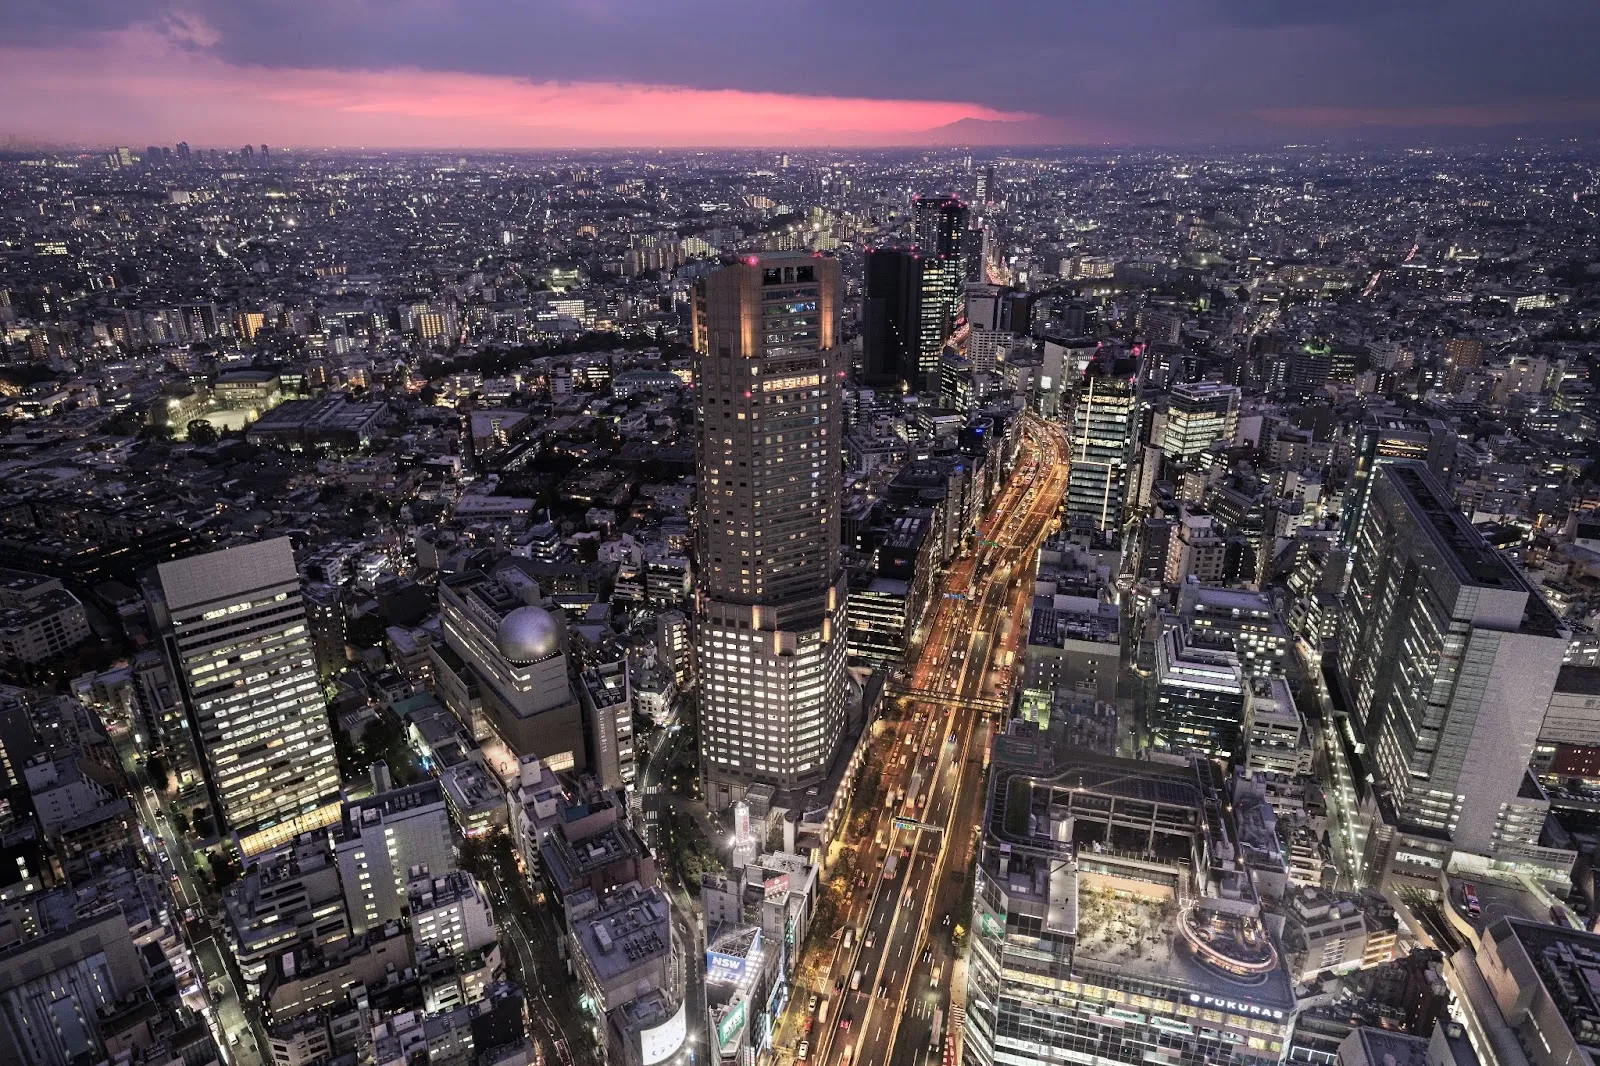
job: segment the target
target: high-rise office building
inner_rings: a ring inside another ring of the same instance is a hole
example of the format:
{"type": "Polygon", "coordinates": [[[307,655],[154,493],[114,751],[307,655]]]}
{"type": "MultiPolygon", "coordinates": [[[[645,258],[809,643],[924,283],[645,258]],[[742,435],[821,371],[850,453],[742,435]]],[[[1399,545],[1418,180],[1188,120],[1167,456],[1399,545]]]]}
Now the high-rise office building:
{"type": "Polygon", "coordinates": [[[1005,286],[983,283],[969,283],[964,290],[964,314],[967,321],[973,328],[992,331],[1009,330],[1013,328],[1008,324],[1002,326],[1002,320],[1008,313],[1007,298],[1014,293],[1005,286]]]}
{"type": "Polygon", "coordinates": [[[862,317],[863,360],[862,379],[863,384],[886,385],[919,382],[919,366],[922,276],[923,257],[919,249],[906,247],[887,247],[867,250],[865,260],[862,317]]]}
{"type": "Polygon", "coordinates": [[[1216,382],[1203,381],[1178,384],[1172,389],[1161,440],[1161,450],[1168,459],[1183,460],[1199,455],[1219,440],[1231,442],[1237,430],[1240,391],[1237,387],[1216,382]]]}
{"type": "Polygon", "coordinates": [[[579,675],[576,687],[585,718],[590,768],[604,788],[633,788],[635,783],[636,757],[634,733],[635,701],[630,679],[630,669],[627,657],[621,648],[608,646],[591,652],[579,675]]]}
{"type": "Polygon", "coordinates": [[[913,219],[915,239],[923,255],[919,304],[917,386],[922,391],[937,392],[940,384],[940,359],[944,346],[964,308],[964,294],[969,265],[968,208],[954,196],[918,197],[914,204],[913,219]]]}
{"type": "Polygon", "coordinates": [[[158,574],[162,603],[158,608],[170,670],[181,693],[189,729],[213,807],[247,856],[289,842],[299,833],[335,822],[340,811],[338,767],[289,538],[278,538],[159,565],[158,574]]]}
{"type": "Polygon", "coordinates": [[[1456,463],[1457,434],[1444,422],[1437,419],[1424,419],[1395,412],[1370,414],[1358,431],[1351,491],[1346,494],[1342,525],[1346,544],[1351,544],[1363,521],[1373,470],[1380,464],[1394,460],[1411,459],[1423,461],[1447,489],[1456,463]]]}
{"type": "Polygon", "coordinates": [[[1462,515],[1426,465],[1410,459],[1375,466],[1364,518],[1356,536],[1338,659],[1338,680],[1352,728],[1344,730],[1359,785],[1371,775],[1370,826],[1362,860],[1368,879],[1381,885],[1408,874],[1429,882],[1457,850],[1514,868],[1537,862],[1547,803],[1527,771],[1566,649],[1567,635],[1544,600],[1462,515]]]}
{"type": "Polygon", "coordinates": [[[701,751],[708,803],[725,808],[757,781],[785,788],[810,786],[826,778],[842,738],[846,713],[845,632],[847,588],[840,560],[840,485],[843,358],[837,344],[842,289],[837,261],[810,254],[783,253],[745,257],[702,279],[695,293],[696,402],[700,433],[696,651],[702,726],[701,751]]]}
{"type": "Polygon", "coordinates": [[[974,346],[982,343],[977,339],[984,334],[1021,338],[1030,332],[1032,293],[993,284],[975,282],[966,285],[964,295],[964,314],[971,331],[968,336],[968,355],[976,365],[983,363],[985,369],[993,369],[993,360],[981,360],[974,356],[974,346]]]}
{"type": "Polygon", "coordinates": [[[1118,534],[1123,521],[1138,426],[1139,360],[1130,354],[1104,350],[1089,361],[1079,382],[1070,433],[1071,460],[1066,501],[1067,517],[1075,530],[1100,534],[1118,534]]]}

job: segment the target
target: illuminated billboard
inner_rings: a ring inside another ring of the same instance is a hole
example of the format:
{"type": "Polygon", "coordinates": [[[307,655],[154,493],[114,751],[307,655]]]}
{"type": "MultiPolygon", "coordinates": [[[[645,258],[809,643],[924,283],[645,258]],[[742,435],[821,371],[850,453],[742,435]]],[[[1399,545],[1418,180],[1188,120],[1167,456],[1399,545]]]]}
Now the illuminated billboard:
{"type": "Polygon", "coordinates": [[[653,1066],[670,1058],[684,1045],[686,1038],[687,1000],[660,1026],[640,1031],[642,1066],[653,1066]]]}
{"type": "Polygon", "coordinates": [[[727,1011],[717,1023],[717,1032],[719,1048],[725,1051],[738,1040],[747,1019],[747,1001],[741,996],[727,1011]]]}

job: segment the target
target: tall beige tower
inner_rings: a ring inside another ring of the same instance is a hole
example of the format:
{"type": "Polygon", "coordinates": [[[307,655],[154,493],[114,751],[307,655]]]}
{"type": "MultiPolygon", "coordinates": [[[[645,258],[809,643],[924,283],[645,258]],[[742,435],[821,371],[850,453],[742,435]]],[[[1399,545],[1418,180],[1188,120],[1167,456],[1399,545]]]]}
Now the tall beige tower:
{"type": "Polygon", "coordinates": [[[340,781],[326,706],[318,677],[290,540],[282,537],[161,564],[157,572],[167,620],[163,638],[172,672],[180,691],[212,804],[246,856],[291,842],[297,834],[326,826],[340,817],[340,781]]]}
{"type": "Polygon", "coordinates": [[[700,688],[702,765],[708,803],[719,809],[742,797],[752,782],[787,788],[807,787],[826,778],[842,738],[846,704],[845,641],[846,590],[839,553],[843,356],[836,346],[842,289],[838,262],[802,252],[744,257],[701,280],[695,298],[696,400],[700,430],[696,655],[700,688]]]}

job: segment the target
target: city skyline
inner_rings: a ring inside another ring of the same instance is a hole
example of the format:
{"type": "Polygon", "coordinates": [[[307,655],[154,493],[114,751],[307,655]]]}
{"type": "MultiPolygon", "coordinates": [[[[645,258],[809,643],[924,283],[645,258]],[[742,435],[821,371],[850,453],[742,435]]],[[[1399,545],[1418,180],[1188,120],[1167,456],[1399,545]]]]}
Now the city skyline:
{"type": "Polygon", "coordinates": [[[808,146],[1280,144],[1303,140],[1483,139],[1590,133],[1600,125],[1600,96],[1590,72],[1600,13],[1576,0],[1544,2],[1536,18],[1509,20],[1489,3],[1304,6],[1292,11],[1247,0],[1153,0],[1136,10],[1011,0],[981,19],[945,3],[916,14],[900,3],[821,10],[797,25],[778,24],[770,13],[718,0],[705,0],[688,11],[634,9],[617,2],[551,4],[534,10],[488,2],[417,3],[385,15],[378,33],[353,4],[307,5],[287,13],[258,4],[14,4],[0,17],[0,92],[30,101],[0,131],[24,143],[75,144],[263,141],[298,146],[489,149],[808,146]],[[923,63],[948,18],[962,22],[966,36],[939,64],[923,63]],[[775,34],[786,35],[783,49],[761,46],[775,34]],[[1305,78],[1309,68],[1339,76],[1305,78]]]}
{"type": "Polygon", "coordinates": [[[1600,143],[1551,139],[1591,112],[1586,56],[1600,19],[1560,0],[1526,11],[1409,0],[1284,11],[1261,0],[816,4],[786,12],[726,1],[543,0],[528,12],[488,0],[217,2],[20,0],[0,14],[0,84],[27,103],[6,115],[81,148],[28,146],[0,131],[0,777],[0,1047],[16,1066],[794,1066],[1158,1062],[1179,1066],[1573,1066],[1600,1052],[1600,143]],[[1108,138],[1267,139],[1268,148],[1048,146],[1108,138]],[[1498,139],[1542,116],[1525,142],[1435,149],[1440,132],[1498,139]],[[688,137],[766,147],[677,148],[688,137]]]}

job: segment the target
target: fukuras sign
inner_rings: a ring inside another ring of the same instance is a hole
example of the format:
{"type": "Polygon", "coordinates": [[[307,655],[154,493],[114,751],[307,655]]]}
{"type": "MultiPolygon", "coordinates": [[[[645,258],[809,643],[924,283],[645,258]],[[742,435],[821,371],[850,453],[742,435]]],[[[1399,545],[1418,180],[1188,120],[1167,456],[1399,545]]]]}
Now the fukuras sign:
{"type": "Polygon", "coordinates": [[[1279,1020],[1284,1018],[1284,1011],[1247,1002],[1197,993],[1191,993],[1189,998],[1192,1003],[1237,1014],[1279,1020]]]}

